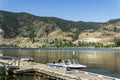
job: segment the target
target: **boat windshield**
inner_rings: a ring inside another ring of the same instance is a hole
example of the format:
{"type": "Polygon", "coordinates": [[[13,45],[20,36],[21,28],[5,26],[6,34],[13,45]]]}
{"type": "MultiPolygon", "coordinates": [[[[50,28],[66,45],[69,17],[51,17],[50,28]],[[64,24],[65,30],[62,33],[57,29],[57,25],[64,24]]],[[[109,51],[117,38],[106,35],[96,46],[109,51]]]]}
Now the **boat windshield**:
{"type": "Polygon", "coordinates": [[[70,65],[71,63],[71,61],[69,60],[63,60],[62,62],[66,65],[70,65]]]}
{"type": "Polygon", "coordinates": [[[73,60],[60,60],[62,61],[58,64],[68,65],[73,64],[79,64],[79,62],[75,59],[71,59],[73,60]]]}
{"type": "Polygon", "coordinates": [[[79,64],[79,63],[76,59],[72,59],[74,60],[71,60],[71,64],[79,64]]]}

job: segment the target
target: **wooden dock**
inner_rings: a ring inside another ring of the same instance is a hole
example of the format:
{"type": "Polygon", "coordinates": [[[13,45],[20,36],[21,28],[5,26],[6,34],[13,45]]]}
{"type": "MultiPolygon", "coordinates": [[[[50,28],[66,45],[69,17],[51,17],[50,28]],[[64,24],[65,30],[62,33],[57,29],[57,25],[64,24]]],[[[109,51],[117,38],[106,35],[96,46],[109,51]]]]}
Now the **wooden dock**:
{"type": "MultiPolygon", "coordinates": [[[[51,67],[44,64],[33,62],[21,61],[19,65],[19,67],[19,69],[13,70],[13,73],[16,75],[26,74],[33,73],[39,76],[45,76],[46,78],[58,80],[120,80],[120,79],[112,77],[110,77],[102,75],[92,73],[88,72],[75,70],[73,71],[67,71],[64,69],[57,68],[55,67],[51,67]]],[[[13,62],[11,61],[10,63],[10,60],[4,60],[0,59],[0,62],[5,64],[8,65],[10,66],[8,67],[17,66],[18,66],[17,64],[11,64],[11,65],[9,64],[13,62]]],[[[1,67],[3,64],[0,64],[1,67]]]]}

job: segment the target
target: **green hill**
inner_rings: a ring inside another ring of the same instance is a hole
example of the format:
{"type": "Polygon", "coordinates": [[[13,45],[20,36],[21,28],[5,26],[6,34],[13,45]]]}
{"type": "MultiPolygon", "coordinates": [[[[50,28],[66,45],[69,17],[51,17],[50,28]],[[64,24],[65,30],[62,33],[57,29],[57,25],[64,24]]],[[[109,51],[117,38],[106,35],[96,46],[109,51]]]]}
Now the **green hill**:
{"type": "Polygon", "coordinates": [[[0,11],[0,29],[1,47],[6,45],[9,46],[9,45],[21,47],[32,47],[49,46],[55,46],[56,44],[66,45],[66,43],[69,44],[76,44],[84,38],[82,37],[82,38],[80,37],[81,35],[85,36],[84,39],[85,38],[89,37],[90,37],[91,33],[100,32],[101,32],[102,35],[96,36],[92,36],[92,37],[96,37],[100,38],[106,35],[110,32],[110,33],[114,32],[118,34],[119,33],[120,19],[111,20],[105,23],[88,22],[78,21],[78,22],[66,20],[54,17],[43,17],[37,16],[27,13],[22,12],[18,13],[9,12],[5,11],[0,11]],[[85,35],[83,34],[87,34],[87,37],[85,35]]]}

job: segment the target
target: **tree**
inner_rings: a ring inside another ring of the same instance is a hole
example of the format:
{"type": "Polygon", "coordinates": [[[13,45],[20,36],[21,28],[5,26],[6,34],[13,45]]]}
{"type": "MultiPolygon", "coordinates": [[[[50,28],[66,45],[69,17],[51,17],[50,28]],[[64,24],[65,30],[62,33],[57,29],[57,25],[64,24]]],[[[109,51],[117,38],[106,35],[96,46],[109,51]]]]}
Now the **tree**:
{"type": "Polygon", "coordinates": [[[30,27],[30,32],[29,36],[32,42],[33,44],[35,40],[34,38],[36,37],[35,29],[34,29],[30,27]]]}
{"type": "Polygon", "coordinates": [[[115,38],[114,40],[116,47],[119,47],[120,45],[120,38],[115,38]]]}

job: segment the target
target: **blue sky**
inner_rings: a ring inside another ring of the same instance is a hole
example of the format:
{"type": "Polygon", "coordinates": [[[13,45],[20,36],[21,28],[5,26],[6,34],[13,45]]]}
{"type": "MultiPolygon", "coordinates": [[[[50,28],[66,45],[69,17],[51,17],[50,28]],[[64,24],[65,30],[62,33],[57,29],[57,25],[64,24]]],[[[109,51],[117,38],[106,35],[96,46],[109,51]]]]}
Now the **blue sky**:
{"type": "Polygon", "coordinates": [[[110,20],[108,19],[113,19],[120,18],[120,0],[0,0],[0,10],[4,10],[14,12],[26,12],[39,16],[49,16],[61,18],[69,20],[78,21],[86,21],[103,22],[110,20]]]}

